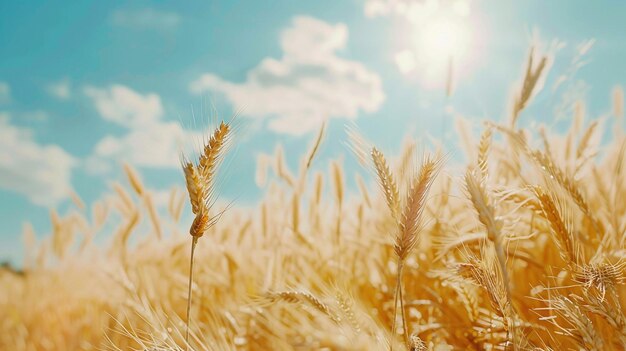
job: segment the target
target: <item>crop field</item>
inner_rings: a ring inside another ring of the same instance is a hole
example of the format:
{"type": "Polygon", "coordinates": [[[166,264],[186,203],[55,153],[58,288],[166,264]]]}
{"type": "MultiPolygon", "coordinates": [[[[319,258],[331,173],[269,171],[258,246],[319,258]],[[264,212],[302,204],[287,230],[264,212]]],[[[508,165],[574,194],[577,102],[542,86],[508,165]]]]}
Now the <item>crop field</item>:
{"type": "Polygon", "coordinates": [[[244,208],[218,201],[220,190],[214,180],[225,154],[237,143],[236,120],[227,120],[207,131],[205,147],[181,159],[181,187],[171,190],[167,216],[156,212],[152,195],[133,166],[125,165],[126,179],[116,179],[106,200],[87,207],[77,195],[68,213],[49,212],[53,233],[39,242],[28,225],[23,232],[27,252],[23,270],[0,269],[0,348],[4,350],[310,350],[314,349],[337,350],[621,350],[626,348],[626,293],[624,282],[626,227],[626,141],[623,131],[623,90],[614,89],[610,116],[591,120],[577,107],[570,127],[563,134],[517,127],[545,62],[528,62],[523,85],[514,96],[510,116],[500,121],[485,121],[480,136],[468,133],[461,118],[456,121],[466,161],[458,165],[442,148],[417,149],[418,140],[408,139],[400,155],[386,155],[354,127],[347,128],[346,140],[367,177],[346,178],[340,162],[329,162],[326,172],[309,170],[320,144],[325,143],[324,126],[315,137],[297,169],[286,167],[283,148],[259,158],[257,174],[250,174],[266,192],[256,206],[244,208]],[[348,182],[357,183],[360,194],[344,191],[348,182]],[[105,244],[93,243],[98,236],[106,236],[105,244]]]}
{"type": "Polygon", "coordinates": [[[141,1],[0,1],[0,351],[457,351],[626,351],[626,17],[626,1],[542,0],[512,1],[491,0],[141,1]]]}

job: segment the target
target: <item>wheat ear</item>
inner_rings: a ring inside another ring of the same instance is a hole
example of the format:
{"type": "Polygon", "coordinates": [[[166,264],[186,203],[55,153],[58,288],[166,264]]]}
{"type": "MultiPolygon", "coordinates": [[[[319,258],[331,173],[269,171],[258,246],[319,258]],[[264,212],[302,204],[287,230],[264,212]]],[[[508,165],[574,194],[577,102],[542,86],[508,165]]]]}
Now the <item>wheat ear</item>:
{"type": "Polygon", "coordinates": [[[316,154],[323,139],[325,132],[326,123],[324,122],[320,128],[319,132],[316,138],[315,142],[313,146],[309,152],[307,158],[306,167],[307,171],[310,168],[314,158],[316,154]]]}
{"type": "Polygon", "coordinates": [[[398,189],[396,182],[391,172],[387,162],[383,154],[375,146],[371,151],[371,155],[380,186],[383,191],[388,206],[395,221],[399,220],[400,205],[398,189]]]}
{"type": "Polygon", "coordinates": [[[417,176],[412,179],[406,200],[405,206],[400,219],[398,228],[399,232],[395,239],[394,250],[398,258],[398,265],[396,281],[396,294],[394,306],[394,330],[395,328],[395,317],[397,313],[397,300],[400,304],[403,327],[403,334],[405,341],[405,345],[409,348],[409,341],[402,289],[402,277],[404,262],[406,258],[416,245],[419,237],[418,235],[422,227],[421,218],[425,208],[425,204],[428,192],[441,165],[441,160],[432,159],[427,157],[422,164],[421,168],[417,176]]]}
{"type": "MultiPolygon", "coordinates": [[[[380,186],[384,194],[388,206],[393,218],[398,226],[400,207],[398,188],[393,176],[390,170],[385,157],[377,148],[373,147],[371,150],[371,156],[380,186]]],[[[398,292],[400,288],[400,280],[397,278],[394,296],[394,307],[392,327],[391,332],[395,334],[397,314],[398,296],[398,292]]],[[[401,276],[402,265],[399,262],[398,269],[398,276],[401,276]]],[[[390,350],[392,350],[393,343],[390,343],[390,350]]]]}
{"type": "Polygon", "coordinates": [[[299,303],[303,303],[311,306],[322,313],[327,316],[336,323],[340,322],[340,318],[337,313],[333,310],[321,300],[311,293],[303,291],[281,291],[267,294],[268,299],[273,302],[276,301],[283,301],[296,304],[299,303]]]}
{"type": "MultiPolygon", "coordinates": [[[[506,255],[501,232],[502,222],[496,219],[495,209],[485,188],[484,179],[479,181],[473,171],[468,170],[465,177],[466,188],[472,203],[478,215],[479,220],[486,228],[488,240],[492,242],[494,246],[495,255],[501,272],[507,300],[509,308],[511,308],[510,316],[513,315],[512,293],[506,263],[506,255]]],[[[515,331],[513,328],[513,338],[515,341],[515,331]]],[[[507,340],[509,339],[508,330],[507,331],[507,340]]]]}
{"type": "Polygon", "coordinates": [[[492,136],[492,127],[487,127],[482,134],[480,140],[478,147],[478,153],[477,164],[484,182],[488,177],[488,158],[491,146],[492,136]]]}
{"type": "Polygon", "coordinates": [[[546,69],[548,57],[546,56],[542,56],[538,65],[534,68],[533,59],[534,48],[531,48],[528,59],[525,75],[519,95],[515,99],[511,122],[511,126],[514,127],[521,111],[526,107],[531,98],[544,69],[546,69]]]}
{"type": "Polygon", "coordinates": [[[213,190],[215,179],[215,174],[220,163],[222,155],[226,149],[230,136],[232,130],[229,124],[222,122],[205,145],[200,156],[197,164],[188,161],[183,159],[182,165],[192,210],[195,216],[189,231],[192,239],[190,262],[186,316],[186,322],[185,341],[187,349],[189,348],[189,329],[192,294],[194,255],[197,242],[211,226],[215,224],[220,215],[211,217],[209,213],[213,203],[213,190]]]}
{"type": "Polygon", "coordinates": [[[573,238],[563,217],[557,205],[554,200],[554,197],[547,193],[541,188],[537,186],[532,188],[532,189],[540,204],[543,217],[548,221],[556,240],[555,241],[560,248],[562,257],[572,269],[576,268],[579,264],[580,259],[579,257],[577,245],[573,238]]]}
{"type": "Polygon", "coordinates": [[[397,255],[400,259],[404,260],[415,246],[417,244],[418,234],[421,228],[421,217],[425,207],[426,198],[429,190],[440,167],[442,161],[429,158],[425,158],[419,173],[411,182],[410,190],[408,192],[405,205],[399,223],[399,234],[396,238],[396,242],[394,248],[397,255]]]}
{"type": "Polygon", "coordinates": [[[603,349],[604,341],[598,333],[593,323],[585,313],[581,309],[578,303],[567,297],[563,296],[560,296],[549,302],[553,310],[570,324],[573,328],[560,327],[566,335],[573,337],[582,349],[597,351],[603,349]]]}

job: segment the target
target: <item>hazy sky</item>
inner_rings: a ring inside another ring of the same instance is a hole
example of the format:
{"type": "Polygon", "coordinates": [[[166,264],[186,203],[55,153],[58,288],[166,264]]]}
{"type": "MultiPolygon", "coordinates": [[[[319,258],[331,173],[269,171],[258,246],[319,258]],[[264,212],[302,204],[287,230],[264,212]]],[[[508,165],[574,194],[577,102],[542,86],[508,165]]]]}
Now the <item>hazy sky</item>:
{"type": "Polygon", "coordinates": [[[585,98],[590,117],[601,116],[610,110],[610,89],[626,82],[626,1],[455,1],[320,0],[316,1],[202,1],[186,2],[52,1],[0,1],[0,260],[15,260],[21,256],[21,225],[26,221],[32,222],[39,237],[49,232],[48,207],[69,208],[68,192],[73,189],[89,204],[110,191],[110,180],[123,180],[120,165],[123,160],[136,166],[160,200],[173,185],[183,186],[178,155],[181,146],[194,147],[207,124],[209,105],[214,105],[220,117],[228,117],[238,110],[242,133],[229,163],[229,176],[221,186],[222,198],[249,205],[262,193],[254,183],[255,159],[260,152],[271,154],[278,142],[285,146],[287,162],[294,166],[323,120],[329,119],[327,140],[314,167],[326,169],[329,158],[342,157],[349,174],[358,167],[344,145],[344,126],[352,120],[368,138],[390,153],[398,150],[405,135],[421,138],[445,136],[449,149],[456,155],[453,121],[455,113],[474,119],[503,119],[513,84],[519,79],[531,43],[541,43],[542,49],[555,57],[541,93],[522,117],[520,123],[531,126],[539,122],[556,127],[571,118],[565,106],[575,99],[585,98]],[[446,99],[445,86],[449,56],[453,57],[454,94],[446,99]]]}

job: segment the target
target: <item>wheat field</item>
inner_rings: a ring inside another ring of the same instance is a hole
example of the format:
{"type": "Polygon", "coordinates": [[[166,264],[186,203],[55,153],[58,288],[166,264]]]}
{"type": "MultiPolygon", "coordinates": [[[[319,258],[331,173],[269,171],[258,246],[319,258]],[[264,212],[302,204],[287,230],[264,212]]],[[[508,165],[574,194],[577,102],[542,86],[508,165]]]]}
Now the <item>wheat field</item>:
{"type": "Polygon", "coordinates": [[[626,253],[626,183],[623,90],[615,87],[609,114],[593,119],[576,107],[569,129],[561,133],[541,128],[524,129],[520,125],[546,62],[529,60],[523,81],[513,98],[510,115],[499,121],[485,121],[480,135],[467,134],[464,119],[457,120],[466,161],[460,164],[441,148],[418,152],[419,140],[408,139],[399,155],[386,155],[355,129],[349,129],[345,138],[368,176],[346,177],[338,159],[325,166],[327,173],[311,170],[325,128],[312,138],[310,152],[302,156],[298,170],[286,166],[282,148],[273,155],[261,155],[255,180],[266,192],[256,207],[245,208],[217,201],[219,189],[213,180],[229,144],[238,143],[228,121],[208,132],[206,148],[182,161],[181,188],[173,189],[165,216],[155,208],[154,193],[145,187],[138,172],[126,164],[127,179],[112,184],[110,196],[87,207],[76,194],[73,208],[63,215],[51,210],[52,235],[37,241],[31,227],[24,226],[25,260],[23,270],[0,269],[0,350],[588,350],[626,350],[626,328],[624,272],[626,253]],[[349,182],[357,185],[359,193],[346,191],[349,182]]]}

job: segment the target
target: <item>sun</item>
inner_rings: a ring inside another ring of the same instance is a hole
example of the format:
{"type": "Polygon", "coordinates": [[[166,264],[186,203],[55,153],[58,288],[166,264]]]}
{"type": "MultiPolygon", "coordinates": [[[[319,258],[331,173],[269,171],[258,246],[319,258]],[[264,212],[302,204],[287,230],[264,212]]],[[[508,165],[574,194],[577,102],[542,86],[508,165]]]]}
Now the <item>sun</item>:
{"type": "Polygon", "coordinates": [[[423,25],[415,27],[414,40],[415,40],[414,47],[417,56],[422,58],[429,63],[435,63],[441,61],[445,62],[450,59],[455,60],[461,60],[465,55],[470,43],[470,35],[469,28],[460,21],[454,21],[444,17],[432,19],[423,25]]]}
{"type": "Polygon", "coordinates": [[[423,17],[418,21],[414,21],[406,35],[407,39],[405,49],[397,53],[395,57],[396,63],[400,71],[405,74],[417,76],[426,88],[439,88],[448,84],[452,79],[464,74],[472,58],[476,54],[471,50],[476,47],[473,29],[467,17],[460,16],[451,11],[440,11],[427,17],[423,17]]]}

